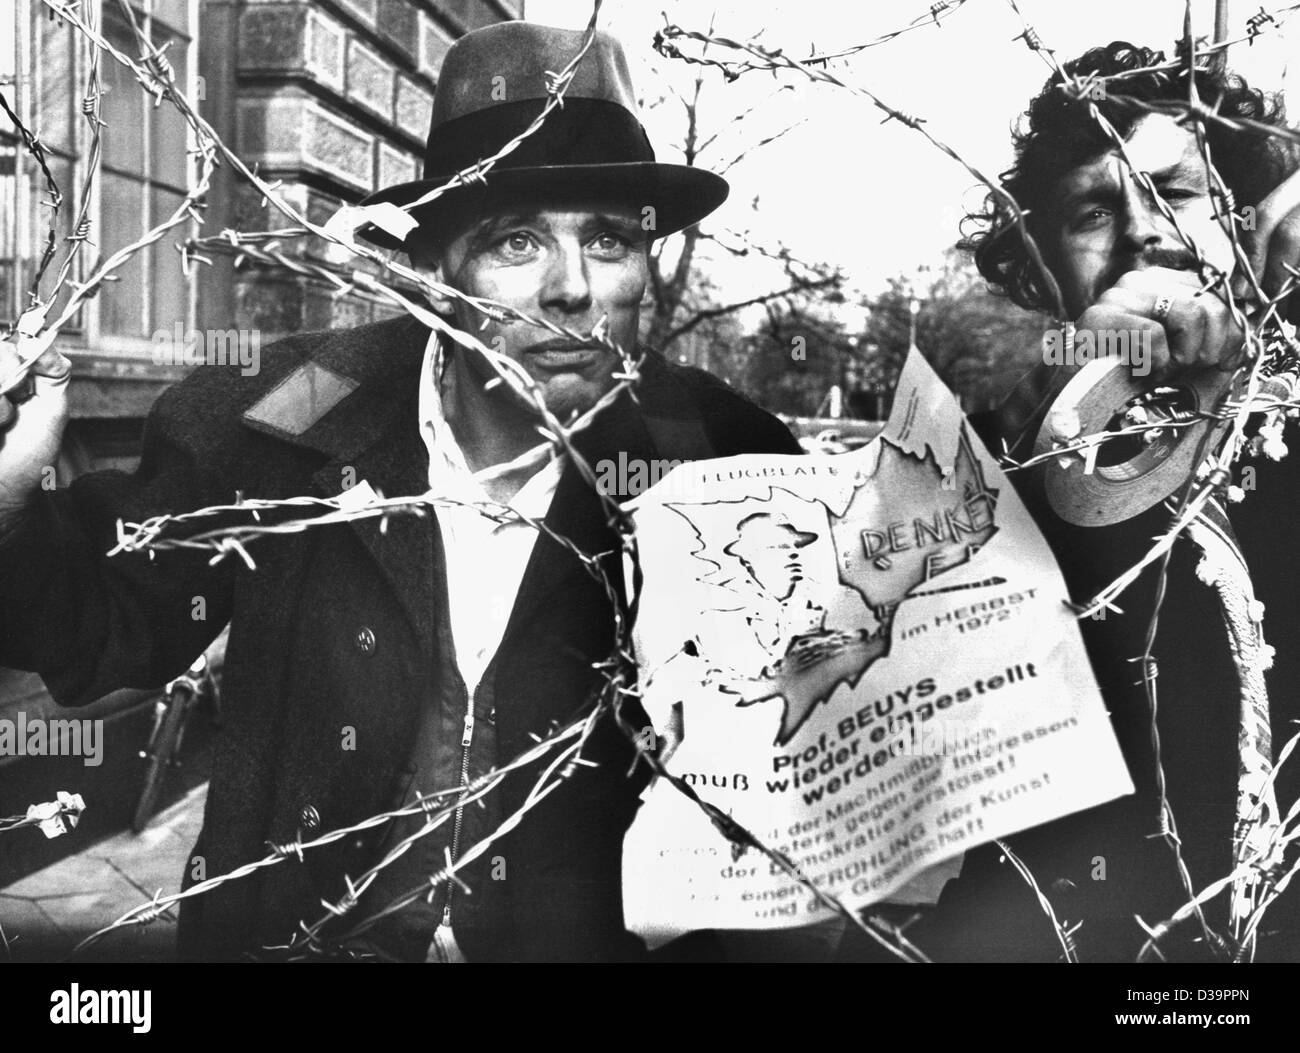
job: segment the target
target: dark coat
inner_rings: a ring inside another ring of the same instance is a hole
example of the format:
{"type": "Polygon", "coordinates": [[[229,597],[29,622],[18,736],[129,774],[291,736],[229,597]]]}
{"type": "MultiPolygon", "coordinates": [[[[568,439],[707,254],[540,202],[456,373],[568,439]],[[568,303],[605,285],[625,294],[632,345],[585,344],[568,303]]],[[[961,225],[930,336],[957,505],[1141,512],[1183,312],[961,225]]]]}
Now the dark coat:
{"type": "MultiPolygon", "coordinates": [[[[441,545],[431,517],[394,516],[384,532],[376,518],[253,542],[254,572],[233,556],[210,568],[199,553],[103,556],[115,541],[115,522],[246,499],[336,494],[363,479],[388,497],[424,493],[428,459],[416,426],[418,373],[429,331],[407,319],[343,331],[297,335],[264,351],[259,375],[244,378],[236,367],[202,368],[158,399],[147,424],[138,472],[99,472],[80,478],[66,490],[39,494],[31,513],[0,550],[0,664],[40,672],[61,705],[81,705],[121,686],[156,686],[185,668],[231,622],[223,685],[224,726],[219,738],[198,855],[209,878],[264,856],[268,846],[354,824],[401,801],[417,782],[454,765],[467,698],[452,656],[441,545]]],[[[457,936],[470,958],[599,959],[636,957],[643,948],[622,927],[620,841],[636,810],[642,779],[627,777],[635,754],[608,722],[592,740],[596,768],[583,767],[465,876],[474,894],[458,894],[457,936]],[[487,861],[502,861],[505,881],[486,878],[487,861]]],[[[475,696],[477,770],[516,756],[556,722],[566,722],[590,704],[613,640],[614,613],[602,588],[574,555],[546,536],[535,546],[500,648],[475,696]]],[[[785,427],[707,374],[650,357],[636,403],[625,396],[578,441],[588,458],[680,459],[745,452],[799,452],[785,427]]],[[[371,864],[387,832],[381,828],[290,859],[182,903],[181,941],[190,956],[223,957],[290,938],[299,919],[314,920],[345,893],[344,879],[371,864]]],[[[570,466],[560,483],[546,524],[590,555],[617,552],[616,539],[591,492],[570,466]]],[[[498,817],[517,808],[538,772],[534,769],[510,778],[499,794],[498,817]]],[[[621,562],[611,555],[603,564],[621,588],[621,562]]]]}

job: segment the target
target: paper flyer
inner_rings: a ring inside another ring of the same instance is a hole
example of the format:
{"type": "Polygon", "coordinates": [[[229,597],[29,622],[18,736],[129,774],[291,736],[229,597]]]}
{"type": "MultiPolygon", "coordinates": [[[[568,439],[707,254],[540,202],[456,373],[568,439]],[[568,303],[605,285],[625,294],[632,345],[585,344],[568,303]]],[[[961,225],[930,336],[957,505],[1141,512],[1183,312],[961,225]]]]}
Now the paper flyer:
{"type": "MultiPolygon", "coordinates": [[[[915,350],[900,376],[893,412],[882,434],[860,451],[836,455],[750,455],[682,464],[629,504],[635,517],[643,577],[634,639],[647,711],[657,732],[677,742],[666,767],[769,845],[788,854],[808,879],[855,910],[881,900],[932,901],[968,848],[1133,792],[1052,553],[997,464],[971,432],[953,396],[915,350]]],[[[731,846],[696,805],[664,779],[650,786],[624,849],[624,903],[627,926],[656,945],[692,928],[792,928],[829,917],[815,896],[753,849],[734,859],[731,846]]]]}

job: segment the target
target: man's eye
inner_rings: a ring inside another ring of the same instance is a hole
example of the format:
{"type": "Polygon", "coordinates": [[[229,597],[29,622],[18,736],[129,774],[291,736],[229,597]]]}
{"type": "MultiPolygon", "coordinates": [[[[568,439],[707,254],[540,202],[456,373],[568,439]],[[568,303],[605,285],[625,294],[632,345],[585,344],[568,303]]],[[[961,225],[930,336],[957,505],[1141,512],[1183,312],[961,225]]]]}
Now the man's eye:
{"type": "Polygon", "coordinates": [[[1073,225],[1076,230],[1094,227],[1106,221],[1111,215],[1111,211],[1103,206],[1088,209],[1077,216],[1073,225]]]}
{"type": "Polygon", "coordinates": [[[592,247],[597,251],[607,255],[624,253],[630,246],[630,240],[619,234],[607,231],[596,236],[591,243],[592,247]]]}
{"type": "Polygon", "coordinates": [[[512,232],[499,240],[497,244],[498,249],[509,255],[522,255],[531,252],[535,246],[535,241],[531,235],[525,232],[512,232]]]}

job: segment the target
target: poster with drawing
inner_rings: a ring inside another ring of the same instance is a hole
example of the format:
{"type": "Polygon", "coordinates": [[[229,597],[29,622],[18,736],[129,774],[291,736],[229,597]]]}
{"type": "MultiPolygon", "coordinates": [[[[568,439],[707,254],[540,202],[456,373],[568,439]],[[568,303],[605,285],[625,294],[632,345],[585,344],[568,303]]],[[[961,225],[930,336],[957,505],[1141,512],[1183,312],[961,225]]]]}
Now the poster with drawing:
{"type": "MultiPolygon", "coordinates": [[[[879,437],[859,451],[835,455],[750,455],[681,464],[632,503],[644,575],[634,639],[646,706],[656,730],[673,742],[667,768],[770,846],[785,852],[809,881],[856,909],[883,900],[930,902],[970,847],[1133,792],[1052,553],[997,464],[973,435],[952,395],[915,351],[902,372],[891,417],[879,437]]],[[[695,928],[775,928],[810,924],[828,915],[816,896],[755,851],[738,857],[701,810],[664,779],[649,788],[624,848],[624,893],[627,924],[654,944],[695,928]]]]}

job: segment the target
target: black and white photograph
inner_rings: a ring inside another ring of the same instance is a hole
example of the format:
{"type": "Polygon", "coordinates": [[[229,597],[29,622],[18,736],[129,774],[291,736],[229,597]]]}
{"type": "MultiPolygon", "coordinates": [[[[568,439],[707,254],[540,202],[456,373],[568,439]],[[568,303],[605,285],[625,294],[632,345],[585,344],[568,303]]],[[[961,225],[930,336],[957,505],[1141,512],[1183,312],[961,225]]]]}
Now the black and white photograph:
{"type": "MultiPolygon", "coordinates": [[[[1255,992],[1261,965],[1300,962],[1300,392],[1300,123],[1286,107],[1300,51],[1300,5],[1220,0],[900,0],[852,6],[827,0],[0,0],[0,960],[32,982],[37,1020],[149,1033],[152,1012],[201,1005],[178,964],[1093,964],[1069,1017],[1105,1030],[1250,1028],[1286,1007],[1255,992]]],[[[917,982],[872,971],[881,992],[917,982]]]]}

